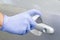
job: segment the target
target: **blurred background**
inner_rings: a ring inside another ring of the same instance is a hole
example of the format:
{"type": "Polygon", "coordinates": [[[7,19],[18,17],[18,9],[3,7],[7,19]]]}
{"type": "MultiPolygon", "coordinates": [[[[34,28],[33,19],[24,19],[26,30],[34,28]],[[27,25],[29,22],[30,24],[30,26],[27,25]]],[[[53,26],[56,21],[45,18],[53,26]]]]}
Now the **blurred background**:
{"type": "Polygon", "coordinates": [[[5,32],[1,32],[0,30],[0,40],[60,40],[60,0],[0,0],[0,12],[1,12],[6,15],[11,16],[25,11],[33,8],[39,9],[41,11],[42,17],[43,22],[53,27],[55,31],[55,33],[53,35],[43,34],[40,36],[36,36],[31,33],[29,33],[25,35],[21,36],[21,35],[10,34],[5,32]]]}

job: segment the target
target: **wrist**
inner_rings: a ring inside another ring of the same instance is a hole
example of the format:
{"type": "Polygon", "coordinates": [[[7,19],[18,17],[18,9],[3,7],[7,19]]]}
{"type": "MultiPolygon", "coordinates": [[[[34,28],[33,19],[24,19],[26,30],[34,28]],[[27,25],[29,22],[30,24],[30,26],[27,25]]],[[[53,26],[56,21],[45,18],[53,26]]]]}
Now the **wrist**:
{"type": "Polygon", "coordinates": [[[2,13],[0,13],[0,26],[2,26],[4,17],[2,13]]]}

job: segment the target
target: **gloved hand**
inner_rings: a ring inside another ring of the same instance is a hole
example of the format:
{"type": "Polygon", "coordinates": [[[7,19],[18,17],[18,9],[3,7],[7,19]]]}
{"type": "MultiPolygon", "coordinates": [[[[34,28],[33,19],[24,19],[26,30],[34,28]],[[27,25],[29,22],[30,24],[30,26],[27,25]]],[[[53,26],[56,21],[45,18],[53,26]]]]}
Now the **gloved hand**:
{"type": "Polygon", "coordinates": [[[40,12],[40,11],[33,9],[31,10],[29,10],[24,12],[17,15],[11,16],[11,17],[4,15],[4,20],[1,30],[7,32],[11,33],[16,34],[22,35],[27,33],[31,30],[34,29],[34,28],[36,24],[36,23],[32,18],[32,16],[37,15],[41,15],[40,12]]]}

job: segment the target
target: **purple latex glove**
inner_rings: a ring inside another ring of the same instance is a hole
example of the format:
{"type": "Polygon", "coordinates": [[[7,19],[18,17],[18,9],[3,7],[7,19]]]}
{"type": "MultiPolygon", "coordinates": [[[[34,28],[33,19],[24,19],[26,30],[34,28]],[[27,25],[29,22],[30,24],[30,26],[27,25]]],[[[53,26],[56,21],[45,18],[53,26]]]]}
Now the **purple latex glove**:
{"type": "Polygon", "coordinates": [[[31,9],[33,10],[29,10],[24,12],[10,17],[5,15],[4,18],[3,26],[2,26],[1,30],[7,32],[11,33],[16,34],[22,35],[27,33],[31,30],[35,28],[36,23],[32,18],[32,16],[37,15],[41,15],[40,11],[35,9],[31,9]]]}

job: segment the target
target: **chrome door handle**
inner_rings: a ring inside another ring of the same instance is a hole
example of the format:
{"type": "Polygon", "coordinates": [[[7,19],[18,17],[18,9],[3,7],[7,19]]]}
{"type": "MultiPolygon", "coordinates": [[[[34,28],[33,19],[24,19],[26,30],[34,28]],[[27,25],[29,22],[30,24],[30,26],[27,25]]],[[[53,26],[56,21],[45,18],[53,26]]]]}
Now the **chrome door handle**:
{"type": "MultiPolygon", "coordinates": [[[[43,23],[37,23],[37,24],[34,30],[29,31],[35,35],[39,36],[43,33],[52,34],[54,33],[54,29],[50,26],[43,23]]],[[[33,20],[36,21],[38,17],[39,17],[41,16],[37,15],[33,17],[33,20]]]]}

